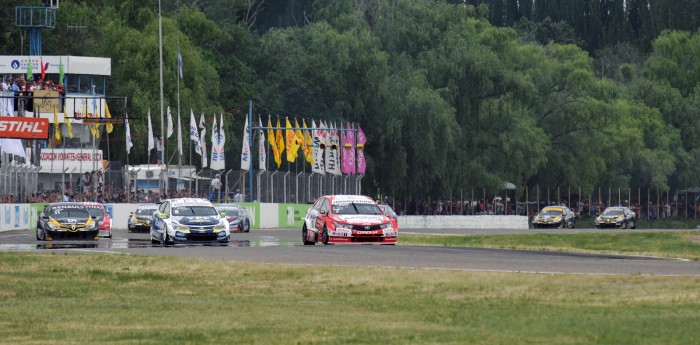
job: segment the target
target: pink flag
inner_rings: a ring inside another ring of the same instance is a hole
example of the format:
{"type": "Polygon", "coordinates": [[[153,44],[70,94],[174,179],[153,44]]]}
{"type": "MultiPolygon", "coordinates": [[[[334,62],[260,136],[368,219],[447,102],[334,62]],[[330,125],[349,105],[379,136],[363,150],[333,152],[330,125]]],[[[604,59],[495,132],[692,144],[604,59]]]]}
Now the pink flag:
{"type": "Polygon", "coordinates": [[[350,124],[348,122],[348,130],[342,132],[345,132],[344,139],[342,145],[343,160],[342,162],[343,172],[346,174],[356,174],[355,151],[354,133],[350,124]]]}
{"type": "MultiPolygon", "coordinates": [[[[341,157],[341,172],[344,174],[349,174],[348,163],[348,159],[347,155],[348,151],[346,150],[347,144],[348,146],[347,139],[347,135],[346,131],[342,130],[340,131],[341,157]]],[[[341,124],[341,129],[344,129],[342,123],[341,124]]]]}
{"type": "Polygon", "coordinates": [[[357,170],[358,174],[365,174],[366,170],[366,162],[364,154],[364,145],[366,142],[366,138],[360,126],[358,124],[357,147],[357,170]]]}

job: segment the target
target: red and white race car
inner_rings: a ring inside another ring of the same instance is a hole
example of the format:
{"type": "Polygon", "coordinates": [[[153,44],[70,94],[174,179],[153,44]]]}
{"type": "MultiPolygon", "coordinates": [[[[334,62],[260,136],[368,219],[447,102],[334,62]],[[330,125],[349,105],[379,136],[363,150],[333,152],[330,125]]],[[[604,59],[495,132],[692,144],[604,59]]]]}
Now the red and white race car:
{"type": "Polygon", "coordinates": [[[95,220],[99,226],[99,236],[111,238],[112,236],[112,223],[110,215],[105,208],[103,204],[94,202],[83,202],[91,216],[95,218],[95,220]]]}
{"type": "Polygon", "coordinates": [[[355,195],[331,195],[320,197],[307,211],[302,231],[303,244],[312,245],[319,241],[324,244],[333,243],[369,243],[392,244],[397,243],[398,228],[397,221],[386,215],[374,200],[367,196],[355,195]]]}

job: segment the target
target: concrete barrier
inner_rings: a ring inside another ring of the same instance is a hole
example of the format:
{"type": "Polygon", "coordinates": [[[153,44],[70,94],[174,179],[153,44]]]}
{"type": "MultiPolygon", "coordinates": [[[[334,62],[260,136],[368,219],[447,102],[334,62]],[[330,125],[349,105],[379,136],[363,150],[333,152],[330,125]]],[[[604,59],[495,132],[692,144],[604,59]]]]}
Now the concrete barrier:
{"type": "Polygon", "coordinates": [[[36,223],[36,208],[30,207],[30,204],[0,204],[0,231],[21,230],[29,228],[32,220],[36,223]],[[34,215],[32,215],[32,211],[34,211],[34,215]]]}
{"type": "MultiPolygon", "coordinates": [[[[399,229],[473,229],[528,229],[528,220],[526,216],[475,215],[471,216],[398,216],[399,229]]],[[[307,204],[245,203],[240,203],[249,212],[252,229],[296,228],[301,229],[306,210],[310,207],[307,204]]],[[[30,230],[34,231],[36,227],[37,215],[43,211],[45,204],[0,204],[0,231],[19,230],[30,230]]],[[[126,229],[129,214],[135,211],[139,204],[104,204],[112,216],[114,229],[126,229]]]]}
{"type": "Polygon", "coordinates": [[[526,216],[506,215],[472,215],[468,216],[398,216],[399,229],[494,229],[529,229],[528,219],[526,216]]]}

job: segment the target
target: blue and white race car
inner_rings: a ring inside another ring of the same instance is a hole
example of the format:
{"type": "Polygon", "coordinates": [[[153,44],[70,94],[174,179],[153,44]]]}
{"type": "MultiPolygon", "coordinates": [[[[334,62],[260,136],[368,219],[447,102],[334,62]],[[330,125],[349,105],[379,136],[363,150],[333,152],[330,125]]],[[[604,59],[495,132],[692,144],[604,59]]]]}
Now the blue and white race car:
{"type": "Polygon", "coordinates": [[[185,198],[168,199],[159,204],[151,225],[150,234],[152,243],[170,244],[184,242],[219,242],[224,243],[229,242],[230,234],[228,223],[219,214],[210,201],[205,199],[185,198]]]}

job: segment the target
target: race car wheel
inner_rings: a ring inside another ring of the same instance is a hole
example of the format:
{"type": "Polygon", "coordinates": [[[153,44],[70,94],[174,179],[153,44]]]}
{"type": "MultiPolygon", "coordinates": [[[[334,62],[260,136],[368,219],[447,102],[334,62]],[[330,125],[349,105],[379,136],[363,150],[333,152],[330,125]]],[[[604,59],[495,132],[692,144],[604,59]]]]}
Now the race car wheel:
{"type": "Polygon", "coordinates": [[[250,230],[250,224],[247,224],[245,227],[245,228],[244,232],[248,233],[250,230]]]}
{"type": "Polygon", "coordinates": [[[620,227],[622,229],[626,229],[627,227],[627,221],[626,221],[622,222],[622,223],[620,227]]]}
{"type": "Polygon", "coordinates": [[[163,231],[160,238],[160,243],[163,245],[165,245],[169,244],[170,239],[166,229],[163,229],[163,231]]]}
{"type": "Polygon", "coordinates": [[[328,235],[327,227],[325,225],[323,230],[322,237],[322,242],[324,245],[328,245],[329,240],[328,235]]]}
{"type": "Polygon", "coordinates": [[[40,235],[39,237],[39,232],[40,228],[38,224],[37,225],[36,231],[35,235],[37,240],[41,240],[40,235]]]}
{"type": "Polygon", "coordinates": [[[307,240],[308,232],[306,225],[304,225],[302,231],[302,236],[303,244],[306,245],[315,245],[315,242],[313,241],[309,241],[307,240]]]}
{"type": "Polygon", "coordinates": [[[636,221],[633,221],[630,228],[632,229],[636,229],[637,228],[636,221]]]}

